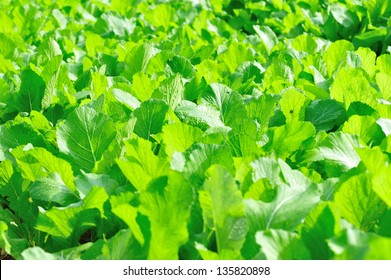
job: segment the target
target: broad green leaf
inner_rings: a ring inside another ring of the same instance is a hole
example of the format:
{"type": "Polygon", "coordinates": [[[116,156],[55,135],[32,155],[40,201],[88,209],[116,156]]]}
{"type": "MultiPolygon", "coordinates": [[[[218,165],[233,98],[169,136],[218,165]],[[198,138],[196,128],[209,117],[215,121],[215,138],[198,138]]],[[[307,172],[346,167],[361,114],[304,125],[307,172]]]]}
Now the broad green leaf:
{"type": "Polygon", "coordinates": [[[200,139],[202,134],[202,131],[196,127],[191,126],[181,122],[175,122],[177,123],[168,124],[163,126],[162,133],[162,138],[165,148],[166,154],[170,157],[176,152],[185,152],[192,144],[200,139]]]}
{"type": "Polygon", "coordinates": [[[129,80],[132,80],[133,75],[137,73],[137,72],[141,72],[145,73],[147,69],[148,63],[152,57],[156,54],[156,51],[151,44],[140,44],[132,47],[127,53],[125,59],[125,69],[124,73],[129,80]]]}
{"type": "Polygon", "coordinates": [[[181,74],[184,78],[191,78],[196,75],[195,74],[195,68],[187,58],[182,56],[174,56],[173,58],[167,61],[167,63],[170,67],[173,72],[181,74]]]}
{"type": "Polygon", "coordinates": [[[317,131],[323,130],[327,131],[339,126],[344,120],[345,115],[345,111],[342,105],[334,100],[330,99],[328,100],[315,100],[306,108],[305,113],[305,120],[311,122],[315,127],[317,131]]]}
{"type": "Polygon", "coordinates": [[[390,100],[391,98],[391,76],[390,74],[382,73],[377,73],[376,76],[376,82],[380,89],[381,94],[382,92],[383,99],[388,100],[390,100]]]}
{"type": "Polygon", "coordinates": [[[58,43],[52,38],[47,38],[43,40],[38,49],[38,51],[37,62],[38,66],[46,64],[48,62],[54,57],[58,55],[62,55],[62,52],[58,43]]]}
{"type": "Polygon", "coordinates": [[[48,177],[44,177],[33,182],[31,186],[30,193],[31,196],[34,200],[52,202],[57,203],[61,206],[66,206],[73,203],[77,202],[80,200],[78,196],[68,188],[62,180],[58,173],[51,173],[48,177]]]}
{"type": "Polygon", "coordinates": [[[235,42],[236,41],[231,41],[229,46],[226,52],[225,52],[218,57],[218,59],[224,62],[228,68],[229,72],[234,72],[238,66],[244,62],[248,61],[252,61],[254,58],[253,52],[247,47],[243,44],[235,42]]]}
{"type": "Polygon", "coordinates": [[[19,123],[15,122],[9,122],[3,125],[0,125],[0,146],[3,151],[7,151],[7,150],[15,148],[18,146],[26,145],[30,143],[31,144],[36,147],[45,147],[45,141],[42,135],[31,127],[32,126],[24,122],[19,123]]]}
{"type": "Polygon", "coordinates": [[[344,40],[340,40],[331,44],[327,49],[323,56],[325,61],[327,65],[327,72],[329,77],[332,77],[335,72],[341,67],[341,63],[346,60],[345,59],[348,51],[354,51],[354,47],[352,43],[348,41],[344,40]]]}
{"type": "Polygon", "coordinates": [[[184,167],[184,171],[190,179],[196,186],[200,185],[204,182],[206,170],[213,165],[218,164],[223,166],[232,174],[234,174],[234,165],[231,153],[227,147],[219,145],[211,144],[196,144],[186,152],[186,162],[184,167]]]}
{"type": "Polygon", "coordinates": [[[274,153],[278,157],[285,159],[298,150],[303,142],[309,138],[314,136],[316,132],[315,127],[311,123],[307,122],[296,122],[291,122],[282,126],[271,128],[268,133],[269,138],[269,142],[264,146],[265,150],[274,153]]]}
{"type": "Polygon", "coordinates": [[[319,161],[324,160],[335,168],[335,172],[344,172],[357,166],[360,161],[360,158],[357,153],[355,149],[360,146],[358,138],[345,133],[339,132],[331,133],[320,143],[318,147],[313,150],[309,151],[307,156],[307,160],[314,161],[319,161]]]}
{"type": "Polygon", "coordinates": [[[151,99],[142,103],[141,103],[140,107],[134,111],[134,115],[137,119],[137,121],[134,129],[135,133],[141,137],[146,139],[150,139],[151,135],[159,133],[161,131],[166,114],[169,108],[167,104],[164,101],[156,99],[151,99]]]}
{"type": "Polygon", "coordinates": [[[64,183],[71,191],[75,191],[76,189],[74,181],[74,177],[71,165],[66,161],[60,158],[56,157],[52,154],[46,150],[42,148],[35,148],[26,152],[36,159],[42,166],[47,172],[53,172],[59,175],[64,183]]]}
{"type": "Polygon", "coordinates": [[[259,124],[260,128],[259,129],[261,133],[266,132],[270,120],[274,113],[277,103],[277,98],[272,95],[265,95],[260,96],[259,98],[250,99],[249,103],[246,104],[246,108],[248,117],[256,120],[259,124]]]}
{"type": "Polygon", "coordinates": [[[128,18],[123,16],[116,12],[110,11],[111,12],[106,12],[100,15],[98,19],[94,25],[94,30],[97,34],[106,35],[109,33],[113,33],[118,36],[123,37],[130,36],[135,28],[135,24],[132,18],[128,18]]]}
{"type": "Polygon", "coordinates": [[[391,71],[391,54],[384,54],[380,56],[379,56],[376,61],[377,68],[379,71],[388,75],[390,75],[391,71]]]}
{"type": "Polygon", "coordinates": [[[304,95],[295,89],[290,89],[283,93],[280,102],[279,102],[281,109],[285,116],[287,122],[303,120],[304,112],[303,108],[306,102],[306,99],[304,95]]]}
{"type": "Polygon", "coordinates": [[[254,25],[253,27],[256,33],[260,38],[266,48],[267,52],[269,52],[270,53],[274,46],[277,44],[278,40],[277,36],[269,26],[264,26],[254,25]]]}
{"type": "Polygon", "coordinates": [[[13,238],[9,236],[9,227],[6,222],[0,220],[0,248],[10,255],[16,259],[21,259],[21,254],[25,248],[26,249],[29,246],[28,241],[24,239],[19,239],[13,238]]]}
{"type": "Polygon", "coordinates": [[[250,228],[253,232],[271,228],[290,230],[296,227],[307,214],[319,203],[320,197],[320,192],[318,188],[315,184],[305,185],[306,184],[294,185],[280,184],[277,189],[277,194],[274,200],[268,203],[265,203],[261,201],[245,200],[246,210],[246,214],[250,224],[250,228]]]}
{"type": "Polygon", "coordinates": [[[363,142],[370,146],[374,146],[379,145],[381,141],[385,138],[385,134],[384,134],[380,125],[376,121],[373,117],[367,116],[360,116],[354,115],[349,118],[349,120],[343,125],[342,132],[351,134],[352,135],[359,135],[363,142]]]}
{"type": "Polygon", "coordinates": [[[132,88],[132,92],[136,98],[137,97],[140,101],[145,101],[151,98],[152,95],[154,91],[158,88],[159,84],[159,82],[148,77],[148,75],[142,72],[137,72],[137,73],[133,75],[132,88]]]}
{"type": "Polygon", "coordinates": [[[217,246],[217,252],[222,253],[227,250],[230,251],[239,251],[243,245],[245,237],[247,233],[247,223],[245,217],[245,208],[243,203],[241,194],[236,185],[234,179],[225,168],[219,165],[215,165],[206,170],[206,179],[201,190],[199,192],[199,199],[203,214],[204,226],[215,231],[217,246]]]}
{"type": "Polygon", "coordinates": [[[146,189],[148,185],[152,180],[165,175],[168,170],[168,163],[154,155],[150,142],[141,138],[132,139],[125,143],[126,152],[125,155],[125,159],[116,159],[117,163],[122,172],[137,190],[142,191],[146,189]]]}
{"type": "Polygon", "coordinates": [[[178,74],[175,75],[170,77],[162,82],[157,90],[152,94],[152,98],[162,99],[163,100],[169,105],[171,109],[175,110],[175,109],[179,103],[183,100],[184,92],[184,87],[183,85],[181,76],[178,74]]]}
{"type": "Polygon", "coordinates": [[[297,50],[306,52],[309,54],[313,54],[318,47],[316,40],[311,36],[307,34],[301,34],[292,41],[292,47],[297,50]]]}
{"type": "Polygon", "coordinates": [[[335,208],[330,204],[322,203],[324,204],[320,204],[315,208],[307,215],[301,228],[301,238],[311,254],[311,258],[321,260],[330,259],[333,255],[333,254],[328,246],[327,241],[328,239],[333,237],[337,233],[339,229],[338,219],[340,218],[335,208]]]}
{"type": "Polygon", "coordinates": [[[86,231],[93,228],[96,228],[103,211],[103,204],[107,201],[108,197],[103,188],[93,188],[90,192],[84,199],[81,205],[73,205],[66,208],[60,208],[54,207],[47,211],[41,211],[37,220],[36,229],[49,234],[54,237],[58,237],[65,240],[72,246],[77,245],[79,241],[80,236],[86,231]]]}
{"type": "Polygon", "coordinates": [[[217,107],[220,112],[220,118],[223,123],[228,126],[233,126],[238,119],[242,118],[246,118],[247,114],[246,110],[243,103],[241,96],[237,93],[233,91],[225,85],[221,84],[214,83],[209,86],[207,90],[202,97],[201,102],[217,107]]]}
{"type": "Polygon", "coordinates": [[[46,86],[44,80],[34,72],[29,69],[22,71],[20,78],[22,82],[18,93],[14,95],[14,105],[16,110],[20,112],[30,112],[33,110],[40,111],[41,107],[42,107],[41,103],[44,95],[46,86]]]}
{"type": "Polygon", "coordinates": [[[389,165],[389,160],[387,156],[377,147],[371,150],[367,149],[361,149],[357,151],[363,163],[366,167],[370,174],[372,178],[372,188],[381,199],[389,206],[391,205],[391,195],[390,191],[391,185],[391,178],[387,175],[391,173],[391,168],[389,165]]]}
{"type": "Polygon", "coordinates": [[[351,223],[357,227],[365,231],[371,230],[373,226],[386,209],[386,206],[373,190],[370,178],[364,174],[360,174],[350,178],[341,185],[335,196],[335,203],[341,211],[341,215],[351,223]]]}
{"type": "Polygon", "coordinates": [[[145,18],[153,25],[158,28],[162,26],[164,31],[167,31],[169,27],[172,22],[172,18],[174,14],[174,12],[173,7],[169,4],[161,4],[156,7],[156,8],[145,14],[145,18]]]}
{"type": "Polygon", "coordinates": [[[233,151],[233,156],[246,156],[252,154],[256,151],[257,147],[256,141],[257,139],[257,127],[255,121],[248,119],[242,118],[244,119],[237,120],[235,125],[231,131],[229,131],[228,136],[229,137],[228,142],[231,147],[233,151]]]}
{"type": "Polygon", "coordinates": [[[93,243],[91,247],[82,254],[80,258],[84,260],[141,260],[146,258],[145,250],[143,250],[134,238],[131,231],[128,229],[123,229],[118,231],[115,235],[108,240],[104,240],[100,239],[93,243]]]}
{"type": "Polygon", "coordinates": [[[193,197],[193,192],[190,184],[186,182],[184,176],[178,173],[173,172],[167,177],[161,177],[154,181],[150,184],[147,191],[141,193],[139,211],[148,217],[151,225],[151,239],[149,248],[148,259],[161,259],[165,260],[172,259],[178,259],[178,249],[188,241],[189,235],[187,226],[193,197]]]}
{"type": "Polygon", "coordinates": [[[348,109],[352,102],[358,102],[356,101],[373,106],[377,103],[375,99],[376,94],[376,90],[370,86],[368,81],[360,70],[356,69],[347,70],[343,69],[344,70],[339,71],[331,88],[330,93],[333,98],[337,101],[345,103],[345,109],[348,109]]]}
{"type": "Polygon", "coordinates": [[[296,233],[280,230],[271,229],[271,230],[257,232],[256,237],[256,241],[261,247],[262,252],[264,253],[268,260],[301,260],[310,259],[310,254],[299,237],[296,233]]]}
{"type": "Polygon", "coordinates": [[[113,213],[120,218],[127,224],[131,231],[134,236],[139,243],[139,244],[143,246],[145,242],[144,237],[142,233],[139,225],[136,220],[137,216],[137,208],[134,207],[128,204],[121,204],[111,210],[113,213]]]}
{"type": "Polygon", "coordinates": [[[61,152],[66,155],[75,163],[76,167],[86,171],[91,171],[115,137],[116,132],[114,128],[113,123],[109,117],[101,113],[97,113],[94,109],[87,107],[79,107],[69,115],[63,124],[61,124],[57,131],[57,140],[58,146],[61,152]]]}
{"type": "Polygon", "coordinates": [[[372,50],[368,48],[364,48],[360,47],[356,52],[360,57],[362,62],[362,68],[366,71],[368,75],[372,77],[374,74],[376,70],[375,61],[376,63],[376,53],[372,51],[372,50]]]}
{"type": "Polygon", "coordinates": [[[200,104],[202,105],[197,105],[192,102],[186,101],[182,101],[176,109],[175,112],[178,116],[183,122],[188,124],[199,128],[204,130],[210,127],[220,127],[224,125],[220,118],[221,114],[218,110],[211,106],[200,104]]]}

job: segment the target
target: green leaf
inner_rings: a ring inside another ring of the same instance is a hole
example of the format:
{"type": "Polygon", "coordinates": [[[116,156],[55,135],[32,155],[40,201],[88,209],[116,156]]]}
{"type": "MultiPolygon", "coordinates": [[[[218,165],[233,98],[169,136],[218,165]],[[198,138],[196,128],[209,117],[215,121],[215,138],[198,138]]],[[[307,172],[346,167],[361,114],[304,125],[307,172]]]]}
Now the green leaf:
{"type": "Polygon", "coordinates": [[[58,146],[61,152],[66,155],[75,163],[76,167],[88,171],[92,170],[112,141],[114,140],[116,133],[113,123],[109,117],[101,113],[97,113],[94,109],[87,107],[79,107],[72,112],[65,121],[57,130],[57,140],[58,146]]]}
{"type": "Polygon", "coordinates": [[[355,148],[360,146],[359,142],[357,138],[348,134],[340,132],[331,133],[320,143],[318,147],[313,150],[309,151],[307,155],[307,160],[312,161],[319,161],[323,160],[330,164],[335,171],[340,174],[349,170],[357,166],[360,161],[360,159],[355,149],[355,148]]]}
{"type": "Polygon", "coordinates": [[[201,185],[204,182],[206,170],[212,165],[217,164],[224,166],[231,174],[234,174],[234,165],[232,157],[230,151],[227,147],[219,145],[211,144],[200,144],[196,143],[198,144],[193,145],[193,148],[188,150],[186,154],[186,162],[184,167],[184,171],[193,183],[197,185],[201,185]]]}
{"type": "Polygon", "coordinates": [[[168,170],[168,164],[163,160],[154,155],[152,151],[151,142],[148,141],[141,138],[132,139],[124,143],[126,150],[125,159],[116,159],[117,163],[122,172],[137,190],[141,191],[146,189],[148,185],[152,180],[165,175],[168,170]]]}
{"type": "Polygon", "coordinates": [[[41,210],[36,225],[36,229],[49,234],[54,237],[58,237],[65,240],[67,245],[74,246],[78,244],[80,236],[86,231],[93,228],[96,228],[99,223],[99,219],[103,213],[103,204],[107,201],[108,197],[103,188],[93,188],[84,199],[81,205],[73,205],[66,208],[60,208],[54,207],[47,211],[46,212],[41,210]]]}
{"type": "Polygon", "coordinates": [[[35,148],[28,151],[27,153],[33,157],[38,161],[47,172],[52,172],[58,174],[63,182],[71,191],[75,191],[76,187],[74,181],[74,177],[71,165],[66,161],[60,158],[56,157],[52,154],[46,150],[42,148],[35,148]]]}
{"type": "Polygon", "coordinates": [[[39,111],[42,107],[41,103],[45,93],[46,86],[44,80],[34,72],[29,69],[22,71],[20,79],[21,77],[21,82],[22,81],[19,92],[14,96],[15,109],[20,112],[30,112],[33,110],[39,111]]]}
{"type": "MultiPolygon", "coordinates": [[[[268,203],[260,201],[249,200],[245,200],[246,209],[246,213],[252,232],[271,228],[280,229],[291,230],[301,223],[301,220],[319,203],[320,197],[320,192],[317,186],[304,177],[299,171],[292,171],[288,166],[284,166],[286,175],[284,175],[287,179],[289,175],[294,176],[288,184],[281,183],[277,189],[277,194],[274,200],[268,203]]],[[[280,160],[280,166],[282,163],[280,160]]]]}
{"type": "Polygon", "coordinates": [[[225,52],[218,57],[218,59],[219,59],[225,63],[228,68],[229,72],[234,72],[238,66],[244,62],[248,61],[252,61],[254,58],[253,52],[246,46],[244,44],[238,43],[234,41],[230,41],[230,44],[226,52],[225,52]]]}
{"type": "Polygon", "coordinates": [[[156,51],[151,44],[144,43],[146,44],[140,44],[132,47],[127,53],[125,57],[125,68],[124,73],[126,77],[130,80],[132,80],[133,75],[137,73],[137,72],[141,72],[145,73],[147,69],[148,64],[150,60],[156,53],[156,51]]]}
{"type": "Polygon", "coordinates": [[[162,138],[165,148],[166,154],[170,157],[176,152],[185,152],[192,144],[200,139],[202,134],[202,131],[196,127],[191,126],[181,122],[175,122],[177,123],[168,124],[163,127],[162,132],[162,138]]]}
{"type": "Polygon", "coordinates": [[[162,177],[152,182],[149,186],[147,191],[140,194],[140,212],[147,216],[151,224],[151,239],[149,248],[148,259],[161,259],[165,260],[172,259],[178,259],[178,254],[179,248],[187,242],[189,237],[188,228],[187,228],[191,205],[193,198],[193,192],[190,184],[186,182],[182,175],[173,171],[168,177],[162,177]]]}
{"type": "Polygon", "coordinates": [[[140,107],[134,111],[134,115],[137,119],[137,121],[134,129],[135,133],[141,137],[146,139],[150,139],[151,135],[161,132],[166,114],[169,108],[167,104],[163,100],[151,99],[142,103],[141,103],[140,107]]]}
{"type": "Polygon", "coordinates": [[[301,233],[302,239],[306,246],[310,252],[312,259],[324,260],[329,259],[334,255],[328,246],[327,239],[334,237],[339,230],[338,218],[340,218],[337,213],[336,208],[329,204],[324,203],[320,204],[315,208],[307,215],[301,228],[301,233]]]}
{"type": "Polygon", "coordinates": [[[167,63],[170,67],[173,72],[181,74],[184,78],[191,78],[196,75],[195,74],[195,68],[188,59],[182,56],[178,56],[176,55],[171,59],[167,61],[167,63]]]}
{"type": "Polygon", "coordinates": [[[345,109],[348,109],[350,105],[354,102],[359,102],[373,106],[377,103],[375,99],[376,94],[376,90],[370,86],[369,82],[364,76],[363,72],[357,69],[353,69],[349,70],[342,69],[338,73],[332,86],[330,92],[331,95],[336,101],[345,103],[345,109]]]}
{"type": "Polygon", "coordinates": [[[282,230],[276,230],[272,229],[270,230],[257,232],[256,237],[257,242],[261,247],[262,252],[263,252],[268,260],[306,260],[310,259],[310,255],[307,249],[299,238],[299,236],[295,233],[282,230]]]}
{"type": "Polygon", "coordinates": [[[33,182],[31,186],[30,193],[31,197],[35,200],[45,201],[58,203],[61,206],[65,206],[80,201],[79,197],[66,186],[58,173],[51,173],[48,177],[44,177],[33,182]]]}
{"type": "Polygon", "coordinates": [[[352,135],[359,135],[363,142],[370,146],[375,146],[380,144],[385,137],[385,135],[382,130],[381,126],[376,122],[375,118],[368,116],[362,116],[352,115],[349,119],[344,125],[342,129],[343,133],[348,133],[352,135]]]}
{"type": "Polygon", "coordinates": [[[183,85],[181,76],[178,74],[175,75],[170,77],[162,82],[157,90],[152,94],[152,98],[162,99],[163,100],[169,105],[171,109],[175,110],[178,104],[182,101],[184,94],[184,87],[183,85]]]}
{"type": "Polygon", "coordinates": [[[341,211],[342,216],[355,226],[365,231],[371,230],[378,219],[382,215],[386,209],[386,206],[374,191],[373,191],[370,178],[364,174],[360,174],[350,178],[341,185],[335,196],[335,203],[341,211]]]}
{"type": "Polygon", "coordinates": [[[305,120],[311,122],[315,127],[317,131],[323,130],[327,131],[339,126],[343,122],[345,115],[345,111],[342,105],[331,99],[326,100],[316,100],[311,103],[305,110],[305,120]]]}
{"type": "Polygon", "coordinates": [[[323,56],[327,66],[327,72],[329,77],[333,77],[333,75],[341,66],[341,65],[345,60],[348,51],[354,51],[354,47],[352,43],[348,41],[344,40],[340,40],[331,44],[327,49],[323,56]]]}
{"type": "Polygon", "coordinates": [[[172,18],[174,14],[174,11],[172,6],[168,4],[161,4],[156,7],[156,8],[145,14],[145,18],[153,25],[156,27],[163,27],[164,30],[167,31],[172,21],[172,18]]]}
{"type": "Polygon", "coordinates": [[[391,205],[391,195],[390,191],[391,185],[391,178],[387,175],[391,172],[391,168],[389,165],[389,160],[387,156],[377,147],[373,149],[361,149],[357,151],[363,163],[367,168],[371,176],[372,180],[372,188],[381,199],[389,206],[391,205]]]}
{"type": "Polygon", "coordinates": [[[306,102],[306,99],[304,95],[295,89],[290,89],[283,93],[280,102],[279,102],[281,109],[285,116],[287,122],[303,120],[303,115],[304,111],[303,108],[306,102]]]}
{"type": "Polygon", "coordinates": [[[316,132],[315,127],[311,123],[307,122],[299,122],[291,122],[279,127],[271,128],[268,133],[269,141],[264,147],[265,150],[271,152],[275,153],[276,156],[284,159],[288,157],[299,149],[302,143],[309,138],[314,136],[316,132]]]}
{"type": "Polygon", "coordinates": [[[139,244],[143,246],[145,242],[145,240],[139,225],[136,220],[138,212],[136,208],[128,204],[120,204],[112,209],[113,213],[120,218],[127,224],[131,231],[134,236],[139,243],[139,244]]]}
{"type": "Polygon", "coordinates": [[[259,129],[261,133],[266,132],[267,128],[268,128],[269,122],[274,113],[277,103],[277,99],[275,96],[266,94],[256,98],[250,99],[250,102],[246,104],[246,108],[247,112],[249,118],[254,119],[258,122],[260,127],[259,129]]]}
{"type": "Polygon", "coordinates": [[[201,99],[201,102],[212,105],[218,109],[220,113],[220,118],[223,123],[228,126],[233,126],[238,119],[247,117],[247,112],[244,106],[243,101],[241,97],[238,93],[233,91],[225,85],[221,84],[214,83],[209,86],[204,94],[201,99]]]}
{"type": "Polygon", "coordinates": [[[219,165],[215,165],[206,170],[206,179],[201,190],[199,192],[199,199],[203,214],[204,226],[214,231],[216,235],[217,251],[219,254],[225,251],[239,251],[243,245],[245,237],[247,233],[247,223],[245,217],[245,208],[243,203],[241,194],[236,185],[233,177],[229,174],[225,168],[219,165]]]}
{"type": "Polygon", "coordinates": [[[42,135],[35,130],[28,124],[24,122],[19,123],[15,122],[9,122],[3,125],[0,125],[0,146],[3,151],[5,151],[24,145],[31,144],[36,147],[45,147],[45,141],[42,135]]]}

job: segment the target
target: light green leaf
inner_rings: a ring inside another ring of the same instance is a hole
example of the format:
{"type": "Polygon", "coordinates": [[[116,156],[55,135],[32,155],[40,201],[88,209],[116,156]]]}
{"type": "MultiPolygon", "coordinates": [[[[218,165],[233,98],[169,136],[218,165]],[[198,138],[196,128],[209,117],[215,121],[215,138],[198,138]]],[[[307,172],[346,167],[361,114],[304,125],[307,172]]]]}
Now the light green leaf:
{"type": "Polygon", "coordinates": [[[126,155],[125,153],[125,159],[117,159],[116,161],[122,172],[135,188],[140,191],[145,190],[150,182],[154,179],[165,175],[169,168],[168,163],[154,155],[152,151],[151,142],[148,141],[141,138],[133,139],[125,142],[126,155]]]}
{"type": "Polygon", "coordinates": [[[326,63],[327,67],[327,72],[329,77],[333,77],[334,73],[337,73],[337,71],[341,67],[343,62],[346,61],[346,58],[348,51],[354,51],[354,47],[352,43],[348,41],[344,40],[340,40],[331,44],[327,49],[323,57],[326,63]]]}
{"type": "Polygon", "coordinates": [[[245,208],[243,203],[241,194],[236,185],[233,177],[229,174],[225,168],[219,165],[215,165],[206,170],[206,179],[201,190],[199,192],[199,199],[203,214],[204,226],[215,231],[216,236],[217,248],[218,253],[226,251],[239,251],[243,245],[245,237],[247,233],[247,223],[245,217],[245,208]]]}
{"type": "Polygon", "coordinates": [[[238,119],[247,117],[247,112],[244,106],[243,101],[241,97],[238,93],[233,91],[225,85],[221,84],[214,83],[209,86],[207,90],[201,98],[201,102],[210,105],[217,107],[220,112],[220,118],[223,123],[228,126],[233,126],[238,119]]]}
{"type": "Polygon", "coordinates": [[[39,111],[42,107],[41,103],[45,93],[46,86],[44,80],[34,72],[32,70],[28,69],[21,72],[20,77],[22,82],[18,94],[14,95],[14,105],[17,111],[22,112],[30,112],[33,110],[39,111]]]}
{"type": "Polygon", "coordinates": [[[352,135],[359,135],[363,142],[370,146],[375,146],[380,144],[385,137],[385,135],[382,130],[381,125],[377,124],[376,119],[370,116],[364,116],[352,115],[347,122],[345,122],[342,128],[342,132],[351,134],[352,135]]]}
{"type": "Polygon", "coordinates": [[[302,219],[313,209],[320,199],[320,192],[318,188],[315,184],[310,184],[308,187],[303,184],[299,186],[282,184],[277,187],[277,194],[274,200],[268,203],[260,201],[255,201],[250,199],[245,201],[247,217],[249,220],[250,227],[253,232],[270,228],[277,228],[291,230],[301,223],[302,219]]]}
{"type": "Polygon", "coordinates": [[[174,259],[178,259],[178,249],[187,242],[189,237],[188,228],[188,220],[190,216],[190,211],[193,198],[193,192],[190,184],[186,182],[184,177],[179,173],[171,172],[168,177],[161,177],[150,184],[147,191],[141,193],[140,198],[140,204],[139,211],[148,217],[151,224],[151,238],[149,248],[148,259],[161,259],[165,260],[174,259]]]}
{"type": "Polygon", "coordinates": [[[45,201],[57,203],[61,206],[65,206],[80,201],[79,197],[66,186],[58,173],[51,173],[48,177],[44,177],[33,182],[31,186],[30,193],[31,197],[35,200],[41,201],[45,201]]]}
{"type": "Polygon", "coordinates": [[[181,122],[175,122],[177,123],[168,124],[163,127],[162,132],[162,138],[165,148],[166,154],[170,157],[176,152],[183,152],[187,150],[193,143],[199,140],[202,134],[202,131],[196,127],[191,126],[181,122]]]}
{"type": "Polygon", "coordinates": [[[227,147],[219,145],[211,144],[200,144],[196,143],[192,148],[187,151],[186,156],[186,162],[184,167],[184,171],[195,185],[200,185],[204,182],[206,170],[212,165],[217,164],[224,166],[231,174],[234,174],[234,163],[230,151],[227,147]]]}
{"type": "Polygon", "coordinates": [[[276,127],[271,128],[268,133],[269,141],[264,147],[266,151],[273,152],[276,156],[284,159],[288,157],[299,149],[302,143],[309,138],[314,136],[316,132],[315,127],[311,123],[307,122],[299,122],[295,121],[286,124],[282,126],[276,127]]]}
{"type": "Polygon", "coordinates": [[[325,203],[321,203],[315,208],[307,215],[301,228],[301,237],[305,245],[306,245],[310,252],[312,259],[319,260],[326,260],[331,258],[333,254],[328,246],[327,241],[328,239],[333,237],[339,230],[339,225],[338,221],[340,217],[337,213],[336,209],[333,205],[325,203]]]}
{"type": "Polygon", "coordinates": [[[283,93],[280,102],[279,102],[281,109],[285,116],[287,122],[303,120],[303,115],[304,111],[303,108],[306,102],[306,97],[300,92],[295,89],[290,89],[283,93]]]}
{"type": "Polygon", "coordinates": [[[66,208],[60,208],[54,207],[47,211],[42,211],[39,215],[36,225],[36,229],[49,234],[52,236],[66,240],[67,244],[71,246],[77,245],[80,237],[83,233],[89,229],[98,227],[100,217],[103,213],[103,204],[108,200],[108,196],[103,188],[93,188],[90,192],[84,199],[81,205],[73,205],[66,208]]]}
{"type": "Polygon", "coordinates": [[[87,171],[91,171],[115,137],[116,133],[112,120],[102,113],[97,113],[94,109],[87,107],[79,107],[72,112],[65,121],[57,130],[57,141],[60,151],[69,157],[75,163],[77,167],[87,171]]]}
{"type": "Polygon", "coordinates": [[[162,82],[157,90],[152,94],[152,98],[162,99],[163,100],[169,105],[171,109],[175,110],[178,104],[182,101],[184,93],[184,85],[183,85],[181,76],[178,74],[175,75],[170,77],[162,82]]]}
{"type": "Polygon", "coordinates": [[[370,178],[364,174],[360,174],[350,178],[341,185],[335,196],[335,203],[341,211],[342,216],[355,226],[365,231],[371,230],[378,219],[382,215],[386,209],[386,206],[373,190],[370,178]]]}
{"type": "Polygon", "coordinates": [[[306,260],[310,259],[310,255],[307,249],[299,238],[299,236],[295,233],[282,230],[276,230],[272,229],[270,230],[257,232],[256,237],[256,241],[261,247],[262,252],[264,253],[268,260],[306,260]]]}
{"type": "Polygon", "coordinates": [[[163,100],[151,99],[142,103],[141,103],[140,107],[134,111],[134,115],[137,119],[137,121],[134,129],[135,133],[141,137],[146,139],[150,139],[151,135],[161,132],[161,131],[166,114],[169,108],[167,104],[163,100]]]}

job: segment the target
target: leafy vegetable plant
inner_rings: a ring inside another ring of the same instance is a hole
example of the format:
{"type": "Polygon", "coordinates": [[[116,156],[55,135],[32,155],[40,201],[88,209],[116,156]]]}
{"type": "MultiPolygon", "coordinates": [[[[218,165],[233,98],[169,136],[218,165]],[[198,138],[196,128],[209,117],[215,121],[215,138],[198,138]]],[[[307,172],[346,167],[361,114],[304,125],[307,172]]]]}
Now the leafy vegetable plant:
{"type": "Polygon", "coordinates": [[[387,0],[329,0],[255,1],[247,0],[175,1],[101,0],[88,1],[2,0],[0,8],[0,246],[2,254],[17,259],[295,259],[391,259],[391,232],[391,19],[391,2],[387,0]]]}

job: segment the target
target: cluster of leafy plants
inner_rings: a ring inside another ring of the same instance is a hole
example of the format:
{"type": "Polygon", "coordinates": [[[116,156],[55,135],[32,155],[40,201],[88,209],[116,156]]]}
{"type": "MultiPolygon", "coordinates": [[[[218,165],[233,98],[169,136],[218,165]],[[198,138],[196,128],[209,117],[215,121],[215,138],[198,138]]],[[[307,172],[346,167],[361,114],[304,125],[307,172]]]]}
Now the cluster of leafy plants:
{"type": "Polygon", "coordinates": [[[261,1],[239,0],[148,1],[126,0],[31,0],[2,0],[0,9],[0,248],[15,259],[391,259],[391,47],[391,2],[387,0],[273,0],[261,1]]]}

